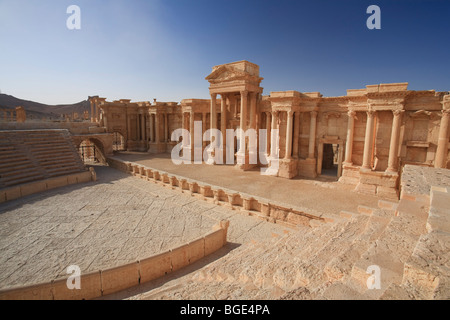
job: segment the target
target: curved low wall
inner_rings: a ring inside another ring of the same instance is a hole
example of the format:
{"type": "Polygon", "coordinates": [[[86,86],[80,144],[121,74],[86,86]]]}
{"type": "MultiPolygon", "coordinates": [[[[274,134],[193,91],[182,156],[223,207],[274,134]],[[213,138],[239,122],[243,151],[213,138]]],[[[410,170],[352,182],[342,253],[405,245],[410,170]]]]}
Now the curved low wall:
{"type": "Polygon", "coordinates": [[[148,167],[141,164],[125,161],[110,156],[107,160],[108,164],[112,167],[135,176],[179,190],[183,192],[189,192],[192,196],[196,196],[204,200],[214,202],[215,204],[227,206],[235,210],[241,210],[248,214],[273,223],[284,224],[290,227],[295,227],[296,225],[315,226],[322,223],[333,222],[334,218],[317,212],[313,212],[304,210],[263,198],[250,195],[225,188],[209,185],[202,182],[182,177],[160,170],[148,167]]]}
{"type": "Polygon", "coordinates": [[[226,243],[227,233],[229,221],[221,221],[220,224],[215,226],[211,232],[195,240],[183,245],[138,261],[112,268],[80,275],[80,289],[68,289],[67,284],[67,278],[59,279],[46,283],[0,290],[0,300],[73,300],[92,299],[118,292],[161,277],[195,262],[202,258],[207,256],[223,247],[226,243]]]}
{"type": "Polygon", "coordinates": [[[49,178],[15,186],[0,189],[0,203],[13,200],[33,194],[69,185],[78,183],[82,183],[96,180],[96,175],[95,170],[91,167],[88,171],[67,175],[49,178]]]}

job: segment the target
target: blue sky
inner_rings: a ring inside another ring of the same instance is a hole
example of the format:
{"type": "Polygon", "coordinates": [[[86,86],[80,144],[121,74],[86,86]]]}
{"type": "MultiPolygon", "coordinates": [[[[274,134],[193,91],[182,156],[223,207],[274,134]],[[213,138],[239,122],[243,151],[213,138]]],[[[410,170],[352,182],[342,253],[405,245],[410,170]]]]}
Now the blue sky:
{"type": "Polygon", "coordinates": [[[444,0],[415,1],[411,0],[370,1],[360,0],[325,1],[167,0],[122,0],[0,0],[0,91],[20,98],[51,104],[74,103],[85,99],[90,95],[99,95],[111,100],[122,98],[137,101],[180,101],[185,98],[209,98],[207,76],[215,65],[246,59],[259,65],[265,95],[271,91],[294,90],[302,92],[319,91],[325,96],[346,95],[346,89],[364,88],[368,84],[396,82],[409,82],[409,90],[450,91],[450,1],[444,0]],[[370,30],[366,27],[367,7],[373,3],[381,8],[381,30],[370,30]],[[81,8],[81,30],[70,30],[66,27],[67,9],[73,3],[81,8]]]}

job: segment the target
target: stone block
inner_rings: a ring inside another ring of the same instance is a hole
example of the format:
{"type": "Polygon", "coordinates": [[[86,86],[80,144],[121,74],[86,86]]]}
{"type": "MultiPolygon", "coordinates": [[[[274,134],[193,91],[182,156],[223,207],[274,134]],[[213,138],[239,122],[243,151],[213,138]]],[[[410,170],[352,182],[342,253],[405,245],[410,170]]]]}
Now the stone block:
{"type": "Polygon", "coordinates": [[[97,271],[87,274],[82,274],[80,278],[80,289],[69,289],[67,286],[67,279],[62,279],[54,281],[53,284],[54,300],[87,300],[96,298],[102,296],[102,291],[101,272],[97,271]]]}
{"type": "Polygon", "coordinates": [[[360,193],[374,195],[376,194],[376,185],[359,183],[358,184],[355,188],[355,191],[360,193]]]}
{"type": "Polygon", "coordinates": [[[341,211],[340,213],[340,217],[347,219],[352,219],[355,214],[355,213],[347,211],[341,211]]]}
{"type": "Polygon", "coordinates": [[[19,186],[15,186],[17,187],[11,187],[6,189],[5,191],[6,201],[8,201],[16,199],[21,197],[21,191],[19,186]]]}
{"type": "Polygon", "coordinates": [[[175,271],[180,269],[188,265],[189,265],[189,248],[188,244],[181,246],[171,250],[171,259],[172,271],[175,271]]]}
{"type": "Polygon", "coordinates": [[[78,183],[84,183],[92,181],[92,175],[90,171],[85,171],[87,172],[78,173],[77,175],[77,179],[78,183]]]}
{"type": "Polygon", "coordinates": [[[373,208],[361,205],[360,206],[359,204],[357,209],[360,214],[366,215],[368,216],[372,215],[375,209],[373,208]]]}
{"type": "Polygon", "coordinates": [[[34,182],[26,184],[20,186],[20,192],[22,197],[47,190],[47,186],[45,181],[37,181],[35,182],[34,182]]]}
{"type": "Polygon", "coordinates": [[[52,287],[52,283],[46,283],[42,284],[39,284],[21,287],[12,289],[8,289],[0,290],[0,300],[53,300],[52,287]]]}
{"type": "Polygon", "coordinates": [[[135,262],[128,264],[103,271],[101,271],[102,285],[103,295],[107,295],[135,286],[139,285],[139,263],[135,262]]]}
{"type": "Polygon", "coordinates": [[[309,226],[310,224],[310,219],[307,217],[299,214],[293,213],[295,212],[291,212],[289,213],[288,213],[286,218],[286,222],[296,225],[300,225],[309,226]]]}
{"type": "Polygon", "coordinates": [[[268,203],[260,203],[261,211],[260,209],[261,214],[265,216],[269,216],[270,214],[270,207],[268,203]]]}
{"type": "Polygon", "coordinates": [[[399,193],[397,189],[392,187],[377,186],[376,194],[381,197],[382,197],[395,200],[399,198],[399,193]]]}
{"type": "Polygon", "coordinates": [[[189,243],[188,244],[188,248],[189,262],[192,263],[203,258],[205,255],[205,238],[201,238],[196,240],[189,243]]]}
{"type": "Polygon", "coordinates": [[[384,200],[379,200],[378,203],[378,207],[382,209],[393,210],[393,211],[397,210],[398,206],[398,203],[393,202],[384,200]]]}
{"type": "Polygon", "coordinates": [[[223,234],[224,230],[220,229],[210,233],[204,237],[205,247],[205,256],[206,256],[216,251],[222,247],[224,245],[223,240],[223,234]]]}
{"type": "Polygon", "coordinates": [[[46,180],[47,189],[52,189],[65,186],[68,184],[66,176],[64,176],[60,177],[50,178],[46,180]]]}
{"type": "Polygon", "coordinates": [[[213,197],[214,195],[213,190],[212,192],[211,186],[205,185],[201,185],[203,186],[199,186],[199,193],[201,194],[205,197],[213,197]]]}
{"type": "Polygon", "coordinates": [[[67,178],[67,184],[70,185],[78,183],[77,175],[68,175],[67,178]]]}
{"type": "Polygon", "coordinates": [[[2,190],[0,192],[0,203],[5,202],[6,200],[6,192],[2,190]]]}
{"type": "Polygon", "coordinates": [[[289,212],[291,211],[291,208],[286,208],[279,206],[275,205],[271,205],[270,208],[270,217],[276,220],[278,220],[285,221],[289,212]]]}
{"type": "Polygon", "coordinates": [[[169,273],[172,271],[171,260],[171,253],[172,252],[168,251],[139,261],[140,269],[141,283],[143,283],[156,279],[169,273]]]}
{"type": "Polygon", "coordinates": [[[374,185],[394,188],[397,187],[398,183],[398,175],[396,174],[386,174],[377,172],[369,171],[361,171],[360,174],[360,182],[364,184],[369,184],[374,185]]]}

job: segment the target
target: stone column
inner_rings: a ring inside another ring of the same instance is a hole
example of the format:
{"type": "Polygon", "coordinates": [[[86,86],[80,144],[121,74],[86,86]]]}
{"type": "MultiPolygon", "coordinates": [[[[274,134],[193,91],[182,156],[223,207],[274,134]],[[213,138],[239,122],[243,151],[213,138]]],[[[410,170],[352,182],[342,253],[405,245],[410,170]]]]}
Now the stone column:
{"type": "Polygon", "coordinates": [[[272,111],[271,131],[271,133],[270,141],[271,145],[270,152],[271,158],[275,158],[277,152],[278,151],[274,149],[275,145],[272,145],[272,138],[273,130],[275,129],[279,129],[277,128],[278,116],[278,112],[276,111],[272,111]]]}
{"type": "Polygon", "coordinates": [[[94,104],[91,98],[90,102],[91,110],[91,118],[90,116],[91,122],[93,122],[95,121],[94,110],[94,104]]]}
{"type": "Polygon", "coordinates": [[[284,158],[287,159],[291,159],[292,147],[292,137],[293,131],[292,133],[293,127],[293,111],[287,111],[287,118],[286,137],[285,155],[284,158]]]}
{"type": "Polygon", "coordinates": [[[98,122],[99,120],[99,109],[97,100],[94,100],[94,106],[96,117],[95,121],[98,122]]]}
{"type": "Polygon", "coordinates": [[[140,114],[141,118],[141,140],[144,141],[145,141],[145,119],[144,114],[140,114]]]}
{"type": "Polygon", "coordinates": [[[367,119],[365,135],[364,150],[363,157],[363,161],[362,168],[365,169],[371,169],[371,163],[373,144],[374,124],[374,120],[375,112],[373,111],[367,111],[367,119]]]}
{"type": "Polygon", "coordinates": [[[203,148],[204,148],[207,142],[208,141],[203,140],[203,136],[206,130],[207,113],[203,112],[202,115],[202,144],[203,148]]]}
{"type": "Polygon", "coordinates": [[[448,150],[448,133],[450,113],[450,109],[442,110],[442,116],[440,124],[439,134],[435,160],[435,168],[445,168],[446,166],[448,150]]]}
{"type": "Polygon", "coordinates": [[[271,113],[269,112],[265,112],[266,118],[266,140],[267,138],[266,145],[266,151],[267,157],[270,153],[271,137],[270,131],[271,133],[271,119],[270,117],[271,113]]]}
{"type": "Polygon", "coordinates": [[[236,95],[233,95],[234,112],[234,119],[237,119],[238,109],[238,101],[236,95]]]}
{"type": "Polygon", "coordinates": [[[223,154],[225,155],[226,141],[226,134],[227,114],[227,106],[226,102],[227,98],[225,94],[221,94],[221,128],[222,138],[221,136],[223,154]]]}
{"type": "Polygon", "coordinates": [[[251,129],[256,129],[256,104],[257,94],[256,92],[252,92],[251,94],[250,92],[250,122],[249,124],[251,129]]]}
{"type": "Polygon", "coordinates": [[[156,143],[160,143],[160,121],[159,116],[160,116],[157,112],[155,115],[155,141],[156,143]]]}
{"type": "Polygon", "coordinates": [[[314,111],[310,112],[311,117],[310,124],[309,143],[308,158],[313,159],[314,157],[315,144],[316,134],[317,113],[317,112],[318,111],[314,111]]]}
{"type": "Polygon", "coordinates": [[[400,132],[401,116],[404,110],[393,110],[393,119],[391,135],[388,161],[388,165],[387,172],[398,172],[398,149],[400,132]]]}
{"type": "Polygon", "coordinates": [[[190,140],[190,145],[191,155],[191,159],[193,159],[194,153],[194,125],[195,115],[194,111],[191,110],[189,116],[189,122],[190,140]]]}
{"type": "Polygon", "coordinates": [[[241,103],[240,124],[241,133],[240,140],[240,144],[239,153],[241,153],[245,154],[246,146],[245,140],[245,136],[244,134],[246,130],[247,110],[247,103],[248,91],[241,91],[241,103]]]}
{"type": "Polygon", "coordinates": [[[346,144],[345,155],[345,159],[344,161],[345,165],[352,165],[353,142],[354,138],[354,124],[356,113],[355,111],[348,111],[347,116],[348,114],[348,122],[347,133],[346,144]]]}
{"type": "Polygon", "coordinates": [[[127,114],[127,140],[131,140],[132,135],[131,120],[131,115],[129,114],[127,114]]]}
{"type": "Polygon", "coordinates": [[[149,114],[149,118],[150,130],[150,142],[154,142],[154,129],[153,114],[149,114]]]}
{"type": "Polygon", "coordinates": [[[168,138],[168,114],[166,113],[164,113],[164,142],[168,142],[169,141],[168,138]]]}
{"type": "Polygon", "coordinates": [[[213,93],[215,94],[211,94],[211,98],[210,115],[210,128],[213,129],[217,129],[217,123],[216,104],[216,98],[217,94],[213,93]]]}
{"type": "Polygon", "coordinates": [[[299,140],[300,120],[300,114],[299,112],[295,112],[294,115],[294,128],[293,147],[293,157],[297,159],[298,157],[299,159],[299,140]]]}

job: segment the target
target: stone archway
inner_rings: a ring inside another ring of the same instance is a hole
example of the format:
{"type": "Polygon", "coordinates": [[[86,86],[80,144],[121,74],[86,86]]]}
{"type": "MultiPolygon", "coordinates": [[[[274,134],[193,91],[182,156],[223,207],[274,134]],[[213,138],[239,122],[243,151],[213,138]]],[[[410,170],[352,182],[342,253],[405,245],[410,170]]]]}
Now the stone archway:
{"type": "Polygon", "coordinates": [[[75,144],[83,162],[88,163],[97,163],[106,164],[105,148],[101,140],[95,138],[89,137],[85,137],[84,139],[80,139],[75,142],[75,144]]]}

